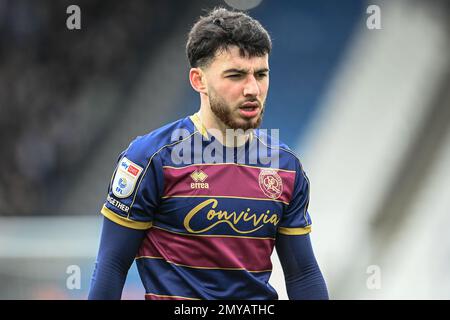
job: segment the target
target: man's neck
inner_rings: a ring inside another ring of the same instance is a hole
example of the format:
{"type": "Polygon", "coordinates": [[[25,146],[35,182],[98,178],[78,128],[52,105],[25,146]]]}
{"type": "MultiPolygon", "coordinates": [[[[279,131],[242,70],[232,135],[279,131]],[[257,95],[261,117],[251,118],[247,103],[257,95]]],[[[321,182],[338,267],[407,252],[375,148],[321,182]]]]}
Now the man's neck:
{"type": "Polygon", "coordinates": [[[240,147],[246,143],[250,136],[249,132],[244,132],[240,133],[239,130],[236,131],[225,125],[221,120],[216,117],[210,109],[211,108],[201,107],[197,114],[198,117],[203,127],[207,130],[209,134],[213,135],[220,143],[228,147],[240,147]]]}

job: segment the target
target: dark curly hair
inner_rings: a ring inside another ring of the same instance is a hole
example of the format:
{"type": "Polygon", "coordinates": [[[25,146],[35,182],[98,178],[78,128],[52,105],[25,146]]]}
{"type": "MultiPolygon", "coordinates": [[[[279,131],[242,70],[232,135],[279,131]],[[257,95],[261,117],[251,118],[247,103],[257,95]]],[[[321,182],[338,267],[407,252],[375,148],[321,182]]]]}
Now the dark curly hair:
{"type": "Polygon", "coordinates": [[[218,50],[224,50],[233,45],[237,46],[240,50],[241,56],[262,56],[270,53],[272,45],[270,37],[268,33],[260,23],[243,12],[235,11],[231,11],[224,8],[215,8],[205,16],[201,16],[194,25],[189,33],[186,48],[187,56],[191,67],[205,67],[211,62],[218,50]]]}

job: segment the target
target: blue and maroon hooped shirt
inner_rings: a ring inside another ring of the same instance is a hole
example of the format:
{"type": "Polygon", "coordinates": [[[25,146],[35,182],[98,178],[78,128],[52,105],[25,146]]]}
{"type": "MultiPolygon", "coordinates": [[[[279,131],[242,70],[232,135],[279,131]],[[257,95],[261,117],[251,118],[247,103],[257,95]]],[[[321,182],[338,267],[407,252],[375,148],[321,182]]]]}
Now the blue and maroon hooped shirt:
{"type": "Polygon", "coordinates": [[[136,138],[120,156],[112,177],[106,202],[101,211],[109,219],[126,227],[148,231],[136,257],[139,273],[146,291],[146,299],[277,299],[278,295],[268,282],[272,270],[271,257],[277,234],[296,235],[309,233],[311,229],[311,220],[307,210],[309,199],[309,183],[298,159],[286,145],[276,142],[262,129],[253,130],[246,144],[236,148],[225,147],[210,135],[195,114],[162,127],[144,136],[136,138]]]}

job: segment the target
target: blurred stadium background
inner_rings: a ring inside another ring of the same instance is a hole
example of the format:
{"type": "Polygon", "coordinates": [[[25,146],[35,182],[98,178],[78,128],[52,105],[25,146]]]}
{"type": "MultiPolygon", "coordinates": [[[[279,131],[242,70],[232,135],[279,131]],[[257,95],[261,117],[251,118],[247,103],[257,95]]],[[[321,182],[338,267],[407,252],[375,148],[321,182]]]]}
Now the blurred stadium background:
{"type": "MultiPolygon", "coordinates": [[[[188,65],[184,49],[187,31],[203,10],[219,5],[246,9],[268,29],[273,39],[274,49],[270,60],[271,84],[263,128],[281,128],[280,135],[300,156],[311,182],[310,212],[313,220],[312,243],[333,299],[450,299],[450,293],[450,5],[444,0],[335,1],[331,0],[275,1],[271,0],[185,1],[100,1],[0,0],[0,153],[5,162],[0,169],[0,299],[86,299],[101,231],[100,210],[117,156],[133,138],[196,111],[200,101],[188,83],[188,65]],[[66,7],[76,3],[81,9],[81,30],[68,30],[66,7]],[[366,23],[368,6],[373,4],[381,9],[381,30],[368,30],[366,23]],[[69,289],[67,267],[79,265],[81,272],[81,289],[69,289]]],[[[134,265],[125,286],[123,299],[142,299],[144,293],[134,265]]],[[[274,253],[274,272],[270,282],[278,290],[281,299],[286,299],[282,271],[274,253]]]]}

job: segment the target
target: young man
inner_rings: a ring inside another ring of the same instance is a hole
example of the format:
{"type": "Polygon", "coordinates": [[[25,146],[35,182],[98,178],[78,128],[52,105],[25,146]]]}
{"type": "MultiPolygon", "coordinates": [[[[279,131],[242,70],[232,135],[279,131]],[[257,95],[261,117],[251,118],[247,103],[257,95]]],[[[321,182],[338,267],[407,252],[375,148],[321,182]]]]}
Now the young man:
{"type": "Polygon", "coordinates": [[[88,299],[120,299],[128,270],[135,258],[146,293],[146,299],[278,299],[278,294],[268,282],[272,267],[270,257],[275,246],[284,271],[289,299],[328,299],[327,288],[313,253],[309,236],[311,221],[307,210],[309,201],[309,182],[297,157],[284,145],[258,128],[262,120],[269,83],[269,67],[268,58],[271,48],[271,40],[266,30],[255,20],[243,13],[217,9],[198,20],[190,32],[187,44],[187,53],[191,66],[189,77],[192,87],[199,93],[201,101],[200,110],[195,114],[167,125],[134,140],[120,156],[110,184],[107,200],[101,211],[105,215],[99,252],[88,299]]]}

